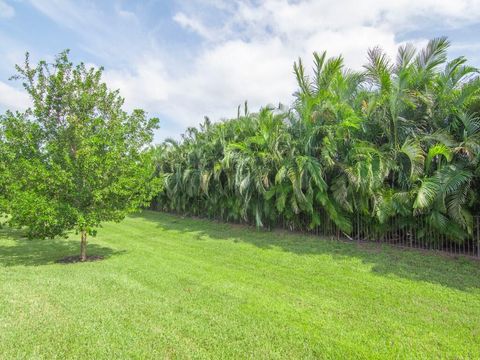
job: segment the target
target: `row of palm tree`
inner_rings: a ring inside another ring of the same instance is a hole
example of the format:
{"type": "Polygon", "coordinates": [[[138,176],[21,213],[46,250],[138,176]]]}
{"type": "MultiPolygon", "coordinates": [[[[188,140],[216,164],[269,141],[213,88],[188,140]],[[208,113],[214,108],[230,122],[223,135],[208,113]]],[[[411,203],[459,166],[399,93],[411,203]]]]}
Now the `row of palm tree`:
{"type": "Polygon", "coordinates": [[[346,235],[351,234],[359,220],[374,224],[379,231],[390,231],[391,218],[401,219],[400,224],[411,224],[420,218],[437,232],[459,241],[470,236],[474,228],[472,215],[480,209],[480,200],[478,196],[480,143],[480,80],[477,69],[469,65],[464,57],[447,60],[448,41],[445,37],[430,40],[424,49],[419,50],[408,44],[400,47],[394,62],[379,48],[368,50],[368,62],[362,72],[345,68],[342,56],[329,58],[326,53],[314,53],[314,71],[309,75],[300,59],[293,66],[298,85],[293,106],[265,107],[257,113],[249,113],[246,103],[236,118],[212,124],[207,117],[199,128],[189,128],[180,141],[166,140],[157,150],[156,159],[159,176],[163,178],[164,188],[154,201],[155,208],[187,214],[215,217],[228,221],[249,222],[261,227],[274,227],[281,221],[295,228],[316,228],[326,219],[346,235]]]}

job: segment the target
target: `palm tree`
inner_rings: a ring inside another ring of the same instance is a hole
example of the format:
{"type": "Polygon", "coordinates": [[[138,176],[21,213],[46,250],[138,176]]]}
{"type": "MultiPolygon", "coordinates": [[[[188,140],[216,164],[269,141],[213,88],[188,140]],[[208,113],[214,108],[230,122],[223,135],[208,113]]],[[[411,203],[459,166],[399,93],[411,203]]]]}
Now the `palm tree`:
{"type": "Polygon", "coordinates": [[[244,221],[260,227],[272,227],[283,221],[292,228],[308,229],[329,226],[347,234],[359,233],[359,222],[365,222],[379,236],[393,229],[392,218],[405,229],[417,226],[416,236],[426,235],[433,230],[459,242],[473,232],[472,211],[480,210],[480,204],[475,189],[479,184],[480,120],[475,111],[480,110],[480,80],[477,69],[469,65],[463,56],[447,61],[448,39],[438,38],[430,41],[424,49],[418,50],[409,44],[400,47],[394,62],[379,47],[368,50],[368,61],[361,73],[345,69],[342,56],[328,58],[326,52],[314,54],[313,72],[306,71],[301,58],[293,65],[298,87],[292,107],[265,107],[257,113],[249,113],[246,102],[242,113],[239,106],[237,118],[213,124],[208,118],[197,128],[189,128],[179,141],[168,140],[158,147],[156,159],[159,176],[164,179],[164,189],[155,201],[160,209],[188,214],[199,214],[231,221],[244,221]]]}

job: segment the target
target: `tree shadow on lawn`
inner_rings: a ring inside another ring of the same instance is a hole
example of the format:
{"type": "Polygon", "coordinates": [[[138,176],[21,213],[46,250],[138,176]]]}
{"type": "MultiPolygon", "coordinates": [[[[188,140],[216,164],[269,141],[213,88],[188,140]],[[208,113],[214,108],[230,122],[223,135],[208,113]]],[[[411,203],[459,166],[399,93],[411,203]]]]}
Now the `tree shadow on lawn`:
{"type": "MultiPolygon", "coordinates": [[[[0,245],[0,266],[8,267],[11,266],[37,266],[55,263],[65,257],[79,254],[80,250],[80,243],[79,239],[70,238],[66,239],[47,239],[43,240],[37,239],[28,239],[24,237],[24,233],[20,230],[14,229],[4,226],[0,231],[0,241],[5,240],[10,240],[11,245],[0,245]]],[[[109,248],[90,243],[87,249],[88,255],[98,255],[107,258],[121,252],[109,248]]]]}
{"type": "Polygon", "coordinates": [[[188,218],[180,216],[150,211],[145,211],[132,217],[140,217],[155,224],[162,229],[194,234],[196,239],[201,240],[203,236],[219,240],[249,243],[263,249],[277,248],[300,255],[331,255],[334,259],[343,260],[349,258],[359,258],[363,263],[372,265],[371,271],[382,276],[398,276],[406,279],[437,284],[451,288],[465,291],[480,288],[480,261],[463,257],[448,256],[441,253],[401,248],[386,244],[349,242],[345,241],[330,240],[316,236],[289,232],[281,230],[269,231],[258,230],[250,226],[223,223],[211,220],[188,218]]]}

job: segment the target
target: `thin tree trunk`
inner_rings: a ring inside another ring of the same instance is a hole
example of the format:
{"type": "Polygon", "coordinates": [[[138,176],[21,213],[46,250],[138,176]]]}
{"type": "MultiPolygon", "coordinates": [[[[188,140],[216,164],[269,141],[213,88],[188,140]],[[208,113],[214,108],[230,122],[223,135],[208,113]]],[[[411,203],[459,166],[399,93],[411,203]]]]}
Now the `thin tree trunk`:
{"type": "Polygon", "coordinates": [[[86,254],[87,246],[87,234],[85,230],[82,230],[81,233],[81,237],[80,256],[80,261],[82,261],[82,262],[87,260],[87,252],[86,254]]]}

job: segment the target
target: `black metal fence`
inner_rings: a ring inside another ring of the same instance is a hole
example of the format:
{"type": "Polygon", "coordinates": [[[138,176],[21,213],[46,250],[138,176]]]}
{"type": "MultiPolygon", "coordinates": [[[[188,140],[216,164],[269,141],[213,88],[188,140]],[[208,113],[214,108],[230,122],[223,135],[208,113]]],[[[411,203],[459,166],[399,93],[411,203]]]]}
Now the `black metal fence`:
{"type": "MultiPolygon", "coordinates": [[[[352,218],[352,230],[348,234],[342,231],[324,212],[320,212],[320,225],[313,227],[309,226],[311,219],[306,216],[296,217],[295,221],[289,221],[284,218],[278,219],[277,223],[271,227],[297,232],[302,232],[338,240],[349,241],[383,243],[395,246],[437,251],[455,255],[464,255],[480,259],[480,216],[473,216],[473,226],[469,236],[462,238],[450,237],[439,231],[429,222],[427,216],[420,216],[406,219],[401,217],[391,218],[381,224],[370,216],[357,215],[352,218]]],[[[228,222],[223,216],[209,216],[205,214],[185,214],[181,214],[202,217],[228,222]]],[[[253,221],[235,221],[235,223],[243,223],[249,225],[255,225],[253,221]]],[[[153,203],[151,209],[161,211],[153,203]]]]}
{"type": "Polygon", "coordinates": [[[474,216],[472,230],[469,235],[464,238],[456,238],[450,237],[439,231],[429,222],[427,217],[418,216],[412,219],[391,218],[381,225],[370,217],[358,215],[352,219],[352,230],[348,235],[340,230],[328,217],[324,215],[321,220],[321,225],[311,228],[295,225],[287,222],[283,219],[279,222],[278,227],[292,231],[300,231],[332,239],[362,242],[372,242],[389,244],[395,246],[437,251],[455,255],[462,255],[480,258],[480,216],[474,216]]]}

